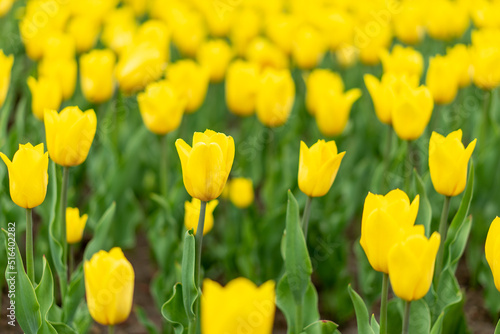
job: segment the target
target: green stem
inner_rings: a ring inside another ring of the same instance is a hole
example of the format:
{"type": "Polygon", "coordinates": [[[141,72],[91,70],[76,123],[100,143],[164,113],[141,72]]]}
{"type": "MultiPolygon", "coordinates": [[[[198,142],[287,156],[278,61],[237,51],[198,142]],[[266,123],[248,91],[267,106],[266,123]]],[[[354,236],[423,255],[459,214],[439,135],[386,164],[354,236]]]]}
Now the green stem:
{"type": "Polygon", "coordinates": [[[71,277],[72,272],[73,274],[74,264],[74,248],[72,244],[70,244],[69,247],[69,277],[71,277]]]}
{"type": "Polygon", "coordinates": [[[33,285],[35,284],[34,259],[33,250],[33,228],[32,211],[31,207],[26,210],[26,264],[28,276],[33,285]]]}
{"type": "Polygon", "coordinates": [[[295,324],[296,326],[297,334],[302,333],[303,314],[303,307],[302,303],[297,303],[296,306],[295,324]]]}
{"type": "Polygon", "coordinates": [[[108,328],[108,334],[114,334],[115,328],[115,326],[113,325],[109,325],[108,328]]]}
{"type": "MultiPolygon", "coordinates": [[[[200,207],[200,214],[198,223],[197,230],[195,237],[196,258],[195,259],[195,285],[198,290],[201,290],[200,281],[201,283],[201,259],[202,249],[203,235],[205,219],[205,215],[207,202],[201,200],[200,207]]],[[[198,323],[200,319],[200,311],[199,302],[200,298],[196,298],[195,311],[196,315],[195,320],[198,323]]],[[[194,326],[189,325],[191,334],[191,327],[197,328],[196,323],[194,326]]]]}
{"type": "MultiPolygon", "coordinates": [[[[69,181],[69,167],[63,167],[63,175],[61,191],[60,213],[61,225],[60,224],[61,235],[60,233],[61,240],[60,240],[63,247],[63,265],[67,268],[68,249],[66,223],[67,194],[69,181]]],[[[61,301],[64,301],[65,293],[66,293],[67,281],[67,273],[60,277],[61,301]]]]}
{"type": "Polygon", "coordinates": [[[484,147],[486,147],[486,139],[489,138],[488,133],[489,120],[490,118],[489,114],[491,107],[493,99],[493,91],[491,90],[485,93],[489,95],[485,98],[483,112],[483,117],[481,125],[481,130],[479,134],[480,151],[482,152],[484,147]]]}
{"type": "Polygon", "coordinates": [[[410,190],[411,176],[412,175],[411,171],[413,167],[412,158],[411,159],[412,149],[412,143],[411,141],[407,141],[407,160],[404,171],[404,188],[406,193],[409,194],[410,190]]]}
{"type": "Polygon", "coordinates": [[[308,196],[307,199],[303,215],[302,220],[302,224],[304,232],[304,237],[307,244],[308,227],[310,214],[310,210],[312,199],[312,197],[308,196]]]}
{"type": "Polygon", "coordinates": [[[411,303],[410,301],[405,301],[404,315],[403,320],[403,334],[408,334],[409,332],[410,313],[410,309],[411,303]]]}
{"type": "Polygon", "coordinates": [[[159,174],[160,172],[160,178],[161,186],[160,184],[161,193],[165,199],[167,195],[167,188],[168,190],[167,183],[167,174],[168,172],[167,167],[168,161],[167,152],[167,137],[168,136],[164,135],[160,137],[161,145],[161,150],[160,169],[159,174]]]}
{"type": "Polygon", "coordinates": [[[445,199],[442,212],[439,228],[439,232],[441,239],[441,241],[437,256],[435,274],[436,287],[443,267],[444,253],[444,246],[446,239],[447,233],[449,209],[451,197],[449,196],[445,196],[445,199]]]}
{"type": "Polygon", "coordinates": [[[381,299],[380,320],[380,334],[386,334],[387,332],[387,309],[388,293],[389,279],[389,275],[386,273],[383,274],[382,293],[381,299]]]}

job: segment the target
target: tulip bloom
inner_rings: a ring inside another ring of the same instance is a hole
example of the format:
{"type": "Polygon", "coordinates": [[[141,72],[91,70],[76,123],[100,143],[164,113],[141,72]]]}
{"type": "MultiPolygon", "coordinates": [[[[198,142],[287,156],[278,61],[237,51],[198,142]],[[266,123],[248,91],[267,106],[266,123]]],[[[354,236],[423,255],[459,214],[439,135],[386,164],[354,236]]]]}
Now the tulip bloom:
{"type": "Polygon", "coordinates": [[[74,59],[76,51],[75,42],[72,36],[66,33],[59,31],[51,31],[48,35],[45,41],[43,51],[43,59],[74,59]]]}
{"type": "Polygon", "coordinates": [[[62,91],[58,81],[52,77],[41,77],[37,80],[32,77],[28,77],[27,83],[32,95],[32,112],[38,119],[43,121],[44,117],[44,113],[45,109],[49,109],[58,110],[61,104],[62,100],[62,91]]]}
{"type": "Polygon", "coordinates": [[[225,83],[226,101],[228,108],[232,113],[243,117],[252,115],[255,112],[256,98],[257,93],[260,82],[260,67],[256,64],[247,62],[240,60],[231,63],[228,69],[225,83]]]}
{"type": "Polygon", "coordinates": [[[11,76],[11,72],[14,60],[13,55],[6,56],[0,48],[0,109],[4,103],[9,89],[11,76]]]}
{"type": "Polygon", "coordinates": [[[207,334],[236,333],[239,331],[243,331],[248,334],[271,334],[273,326],[275,310],[275,283],[272,281],[268,281],[259,287],[249,280],[245,278],[238,278],[231,281],[223,288],[219,283],[206,279],[203,281],[203,293],[201,299],[201,321],[202,333],[207,334]]]}
{"type": "Polygon", "coordinates": [[[161,81],[155,82],[148,85],[145,92],[138,94],[137,98],[142,118],[147,128],[152,132],[159,135],[164,135],[178,128],[181,122],[184,111],[185,101],[180,96],[173,84],[165,80],[161,81]]]}
{"type": "Polygon", "coordinates": [[[417,88],[413,88],[408,85],[404,85],[399,95],[396,99],[392,113],[392,123],[395,131],[399,138],[406,140],[413,140],[417,139],[421,136],[429,122],[431,117],[434,105],[431,93],[427,87],[421,86],[417,88]]]}
{"type": "Polygon", "coordinates": [[[318,103],[317,111],[315,116],[318,127],[323,135],[330,137],[340,135],[344,130],[347,124],[353,103],[361,97],[361,89],[354,88],[344,93],[342,91],[338,92],[330,89],[324,96],[321,96],[317,103],[318,103]]]}
{"type": "Polygon", "coordinates": [[[467,179],[467,166],[476,144],[476,138],[465,148],[462,142],[462,130],[451,132],[446,138],[435,132],[432,133],[429,145],[429,166],[432,182],[437,192],[446,196],[456,196],[464,191],[467,179]]]}
{"type": "Polygon", "coordinates": [[[210,80],[213,82],[219,82],[223,80],[229,63],[233,57],[233,53],[231,48],[225,40],[219,39],[215,40],[208,41],[202,44],[197,54],[197,59],[200,64],[204,67],[208,69],[210,80]]]}
{"type": "Polygon", "coordinates": [[[250,42],[259,35],[262,23],[262,19],[256,9],[250,8],[243,8],[237,15],[233,23],[233,27],[231,29],[229,37],[232,45],[235,51],[238,55],[243,56],[250,42]]]}
{"type": "Polygon", "coordinates": [[[428,35],[435,39],[446,41],[462,36],[470,25],[470,17],[469,10],[465,4],[459,1],[439,0],[432,3],[432,10],[428,10],[425,12],[426,20],[426,26],[428,35]]]}
{"type": "Polygon", "coordinates": [[[326,69],[314,69],[308,76],[306,80],[306,106],[307,110],[311,115],[315,115],[319,101],[328,91],[332,90],[336,92],[344,92],[344,84],[339,74],[326,69]]]}
{"type": "Polygon", "coordinates": [[[82,238],[84,229],[88,218],[88,214],[85,214],[80,217],[80,213],[78,208],[72,208],[68,207],[66,210],[66,229],[67,243],[72,244],[80,242],[82,238]]]}
{"type": "Polygon", "coordinates": [[[166,70],[166,77],[178,90],[180,94],[187,102],[186,109],[186,113],[192,113],[199,109],[205,99],[209,83],[209,74],[207,69],[201,66],[191,59],[183,59],[171,64],[169,64],[166,70]]]}
{"type": "Polygon", "coordinates": [[[276,70],[268,68],[263,73],[257,96],[256,109],[257,117],[261,123],[269,127],[277,127],[286,123],[292,110],[295,97],[295,85],[289,70],[276,70]]]}
{"type": "Polygon", "coordinates": [[[389,275],[393,292],[400,298],[409,302],[423,298],[427,293],[432,283],[436,258],[440,243],[440,233],[434,232],[428,240],[423,234],[413,234],[393,246],[389,253],[388,260],[389,275]]]}
{"type": "Polygon", "coordinates": [[[430,63],[427,71],[426,80],[426,85],[429,89],[436,104],[449,104],[454,100],[457,94],[459,86],[457,70],[454,68],[454,64],[449,57],[437,55],[436,57],[430,59],[430,63]]]}
{"type": "Polygon", "coordinates": [[[29,143],[24,145],[20,144],[18,150],[14,155],[12,161],[4,154],[0,152],[0,156],[8,168],[9,176],[10,195],[14,203],[23,208],[30,209],[42,204],[46,196],[48,181],[48,164],[49,160],[47,151],[44,154],[44,145],[40,144],[34,147],[29,143]]]}
{"type": "Polygon", "coordinates": [[[393,18],[394,33],[399,40],[407,44],[417,44],[422,40],[425,34],[424,20],[425,8],[420,2],[403,2],[400,7],[401,9],[393,18]]]}
{"type": "Polygon", "coordinates": [[[380,56],[384,50],[387,50],[390,46],[393,37],[390,25],[379,25],[380,29],[379,33],[375,34],[368,34],[364,31],[370,31],[369,27],[373,22],[370,20],[359,27],[361,28],[356,30],[354,39],[355,45],[359,50],[359,56],[360,60],[363,64],[372,66],[378,64],[380,61],[380,56]]]}
{"type": "Polygon", "coordinates": [[[323,57],[326,47],[321,33],[310,25],[302,25],[296,32],[293,40],[292,49],[292,56],[298,68],[305,69],[311,69],[317,66],[323,57]]]}
{"type": "Polygon", "coordinates": [[[172,11],[172,16],[169,21],[172,28],[172,41],[182,54],[190,57],[194,57],[202,44],[206,39],[208,33],[205,24],[203,16],[198,11],[192,10],[187,6],[174,9],[177,9],[172,11]]]}
{"type": "Polygon", "coordinates": [[[327,46],[332,50],[336,51],[343,45],[350,43],[352,43],[354,34],[354,16],[344,9],[333,7],[328,8],[323,8],[318,12],[319,20],[319,24],[324,35],[327,40],[327,46]]]}
{"type": "Polygon", "coordinates": [[[395,45],[391,53],[388,53],[387,50],[383,50],[380,57],[382,62],[384,73],[393,73],[397,75],[406,75],[411,76],[416,75],[419,79],[422,74],[423,68],[424,63],[423,58],[421,53],[411,47],[404,47],[400,45],[395,45]]]}
{"type": "Polygon", "coordinates": [[[38,70],[38,75],[41,77],[51,77],[57,81],[61,90],[63,100],[67,100],[73,96],[76,84],[77,72],[77,64],[74,58],[67,59],[63,58],[62,59],[54,58],[45,58],[39,63],[38,70]]]}
{"type": "Polygon", "coordinates": [[[116,246],[108,252],[101,250],[93,255],[90,261],[85,261],[84,268],[85,287],[87,300],[87,304],[90,314],[95,321],[103,325],[112,326],[124,322],[128,317],[131,311],[132,306],[135,274],[132,265],[125,257],[121,249],[116,246]]]}
{"type": "Polygon", "coordinates": [[[83,94],[88,101],[95,103],[101,103],[107,101],[113,96],[115,87],[115,82],[113,73],[116,61],[116,56],[112,51],[108,49],[102,50],[94,50],[80,57],[80,76],[81,86],[83,94]]]}
{"type": "Polygon", "coordinates": [[[121,54],[128,46],[132,44],[135,33],[137,29],[137,26],[133,10],[129,7],[125,6],[114,10],[106,17],[103,27],[103,31],[101,37],[102,43],[112,50],[119,54],[121,54]]]}
{"type": "Polygon", "coordinates": [[[75,16],[69,21],[67,29],[68,33],[72,36],[75,42],[76,50],[79,53],[86,52],[92,49],[96,43],[98,35],[100,31],[100,25],[98,21],[91,17],[87,16],[75,16]]]}
{"type": "Polygon", "coordinates": [[[240,177],[241,178],[235,178],[229,181],[229,185],[228,189],[230,201],[237,207],[241,209],[244,209],[248,207],[253,203],[254,199],[254,192],[252,180],[248,178],[244,178],[240,177]]]}
{"type": "Polygon", "coordinates": [[[224,188],[234,160],[235,148],[233,138],[222,133],[217,133],[211,130],[207,130],[203,133],[199,132],[195,132],[193,138],[193,147],[189,146],[184,140],[178,138],[175,144],[181,161],[184,185],[188,193],[193,197],[205,202],[218,198],[224,188]]]}
{"type": "Polygon", "coordinates": [[[488,263],[493,275],[496,288],[500,291],[500,262],[498,261],[500,254],[500,218],[496,217],[491,224],[487,236],[485,246],[485,251],[486,259],[488,263]]]}
{"type": "Polygon", "coordinates": [[[362,217],[361,234],[360,243],[370,263],[374,270],[385,273],[389,273],[388,264],[388,259],[389,253],[394,245],[401,241],[408,235],[417,233],[424,234],[424,229],[422,225],[414,225],[417,216],[419,205],[419,196],[417,195],[411,204],[406,193],[398,189],[391,191],[385,195],[368,194],[365,200],[362,217]]]}
{"type": "Polygon", "coordinates": [[[266,25],[266,34],[275,45],[281,49],[284,53],[289,54],[291,53],[293,45],[294,36],[299,26],[300,21],[299,18],[292,14],[288,13],[278,13],[270,17],[266,25]]]}
{"type": "Polygon", "coordinates": [[[93,109],[83,112],[77,107],[65,107],[59,114],[54,110],[46,110],[44,119],[46,135],[47,146],[51,159],[58,164],[65,167],[75,166],[79,165],[85,161],[87,157],[96,132],[97,122],[96,115],[93,109]]]}
{"type": "Polygon", "coordinates": [[[301,191],[310,197],[320,197],[325,195],[331,187],[335,179],[342,160],[346,152],[338,153],[337,147],[335,141],[326,142],[323,140],[320,140],[309,148],[303,141],[301,141],[299,162],[298,183],[301,191]]]}
{"type": "Polygon", "coordinates": [[[268,40],[262,37],[256,37],[251,41],[246,50],[245,54],[245,58],[250,62],[259,64],[262,70],[268,67],[276,69],[287,69],[289,64],[287,56],[282,50],[268,40]]]}
{"type": "MultiPolygon", "coordinates": [[[[189,230],[193,229],[196,236],[199,219],[201,206],[201,202],[199,199],[193,198],[191,202],[187,201],[185,203],[185,208],[184,223],[185,227],[189,230]]],[[[206,207],[204,225],[203,231],[203,235],[205,235],[212,230],[214,223],[214,219],[213,212],[219,203],[218,200],[213,200],[208,202],[206,207]]]]}

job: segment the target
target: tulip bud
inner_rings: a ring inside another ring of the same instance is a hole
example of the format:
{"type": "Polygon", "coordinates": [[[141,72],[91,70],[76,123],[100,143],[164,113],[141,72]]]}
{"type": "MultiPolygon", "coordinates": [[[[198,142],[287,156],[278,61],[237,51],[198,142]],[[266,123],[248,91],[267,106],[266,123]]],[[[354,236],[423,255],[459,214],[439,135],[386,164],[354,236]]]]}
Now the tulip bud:
{"type": "Polygon", "coordinates": [[[470,22],[469,12],[464,3],[460,1],[439,0],[432,3],[432,10],[427,10],[425,14],[427,32],[432,38],[440,40],[448,41],[453,38],[457,38],[463,35],[469,26],[470,22]]]}
{"type": "Polygon", "coordinates": [[[317,66],[322,59],[326,48],[323,38],[320,32],[314,28],[308,25],[303,25],[297,30],[292,47],[292,55],[295,62],[300,69],[311,69],[317,66]]]}
{"type": "Polygon", "coordinates": [[[227,73],[225,85],[226,97],[226,103],[230,111],[235,114],[243,117],[252,115],[255,111],[256,99],[258,88],[260,84],[260,69],[257,64],[246,62],[241,60],[237,60],[229,65],[227,73]]]}
{"type": "Polygon", "coordinates": [[[88,101],[95,103],[101,103],[107,101],[113,96],[115,87],[115,81],[113,76],[116,57],[112,51],[108,49],[100,50],[96,49],[80,57],[80,76],[81,86],[83,94],[88,101]]]}
{"type": "Polygon", "coordinates": [[[251,179],[245,178],[239,177],[241,178],[236,178],[232,179],[229,183],[229,189],[228,189],[230,201],[237,207],[241,209],[244,209],[248,207],[253,203],[254,199],[254,193],[253,184],[251,179]]]}
{"type": "Polygon", "coordinates": [[[387,50],[383,50],[380,56],[382,62],[384,73],[393,73],[397,75],[417,76],[419,79],[422,74],[424,64],[422,54],[411,47],[404,47],[398,44],[394,46],[391,53],[388,53],[387,50]]]}
{"type": "Polygon", "coordinates": [[[483,28],[496,28],[500,26],[500,3],[496,2],[484,1],[478,1],[474,2],[474,6],[471,6],[471,17],[473,21],[475,27],[482,29],[483,28]]]}
{"type": "Polygon", "coordinates": [[[42,204],[46,196],[48,181],[48,153],[44,151],[44,145],[40,144],[34,147],[29,143],[24,145],[20,144],[18,150],[14,155],[12,161],[4,154],[0,152],[0,156],[8,168],[9,176],[10,194],[12,199],[15,204],[23,208],[30,209],[42,204]]]}
{"type": "Polygon", "coordinates": [[[432,133],[429,145],[429,166],[432,182],[436,191],[441,194],[447,196],[456,196],[464,191],[467,179],[467,171],[468,163],[476,145],[476,138],[465,148],[462,142],[462,129],[450,133],[446,138],[435,132],[432,133]]]}
{"type": "Polygon", "coordinates": [[[269,334],[272,332],[275,312],[275,283],[272,281],[268,281],[258,287],[252,282],[245,278],[238,278],[231,281],[223,288],[218,282],[205,279],[203,283],[203,294],[201,298],[201,321],[202,333],[207,334],[237,333],[245,327],[245,333],[250,333],[269,334]]]}
{"type": "Polygon", "coordinates": [[[189,59],[184,59],[168,65],[166,72],[166,77],[177,89],[179,93],[186,102],[186,113],[192,113],[199,109],[205,99],[209,83],[209,74],[207,69],[201,66],[194,61],[189,59]]]}
{"type": "Polygon", "coordinates": [[[200,64],[208,69],[211,82],[219,82],[223,80],[229,63],[233,56],[231,47],[224,40],[220,39],[218,40],[214,40],[208,41],[201,45],[197,55],[197,59],[200,64]]]}
{"type": "Polygon", "coordinates": [[[434,232],[428,240],[423,234],[416,234],[410,235],[404,240],[393,246],[389,253],[388,260],[389,275],[393,292],[400,298],[406,301],[413,301],[423,298],[429,290],[432,283],[436,258],[440,243],[440,233],[434,232]]]}
{"type": "Polygon", "coordinates": [[[172,35],[173,42],[183,55],[194,57],[207,37],[207,29],[204,20],[200,13],[189,9],[184,9],[180,10],[176,10],[175,13],[170,21],[173,28],[172,35]]]}
{"type": "Polygon", "coordinates": [[[209,31],[211,36],[222,38],[228,35],[229,32],[235,21],[235,10],[229,10],[225,11],[221,15],[221,10],[217,5],[206,2],[200,1],[201,6],[201,11],[203,14],[209,31]]]}
{"type": "Polygon", "coordinates": [[[132,44],[135,33],[137,29],[137,25],[135,19],[133,10],[129,7],[122,7],[115,10],[109,14],[104,23],[101,39],[104,45],[116,52],[116,53],[121,54],[126,48],[132,44]]]}
{"type": "Polygon", "coordinates": [[[340,135],[344,130],[347,124],[353,103],[361,96],[361,89],[354,88],[344,93],[341,91],[336,91],[331,89],[322,96],[321,96],[317,102],[318,106],[317,111],[315,116],[318,127],[323,135],[329,137],[340,135]]]}
{"type": "Polygon", "coordinates": [[[243,56],[247,48],[251,41],[259,35],[261,28],[262,19],[257,11],[251,8],[243,8],[240,12],[234,22],[230,32],[230,39],[232,44],[235,51],[238,55],[243,56]]]}
{"type": "MultiPolygon", "coordinates": [[[[201,202],[199,199],[193,198],[191,202],[187,201],[185,203],[185,210],[184,223],[185,227],[189,230],[193,229],[196,236],[199,219],[201,206],[201,202]]],[[[212,230],[214,223],[214,219],[213,212],[219,203],[218,200],[213,200],[208,202],[206,207],[204,224],[203,235],[205,235],[212,230]]]]}
{"type": "Polygon", "coordinates": [[[275,45],[271,43],[263,37],[257,37],[251,41],[245,53],[246,59],[251,62],[259,64],[262,70],[268,67],[276,69],[288,69],[288,59],[285,53],[281,50],[275,45]]]}
{"type": "Polygon", "coordinates": [[[59,114],[54,110],[46,110],[44,116],[47,146],[51,159],[56,163],[65,167],[75,166],[79,165],[85,161],[87,157],[96,132],[97,122],[96,115],[93,109],[83,112],[77,107],[65,107],[59,114]]]}
{"type": "Polygon", "coordinates": [[[61,59],[55,58],[45,58],[39,63],[38,70],[38,75],[41,77],[50,77],[57,81],[62,93],[63,100],[67,100],[73,96],[76,84],[77,72],[77,64],[75,60],[71,58],[70,59],[62,58],[61,59]]]}
{"type": "Polygon", "coordinates": [[[123,2],[132,8],[135,14],[138,18],[142,17],[145,13],[147,8],[146,8],[148,4],[148,1],[140,0],[124,0],[123,2]]]}
{"type": "Polygon", "coordinates": [[[0,0],[0,18],[5,16],[10,10],[11,9],[14,2],[14,0],[0,0]]]}
{"type": "Polygon", "coordinates": [[[402,2],[400,5],[401,10],[393,16],[394,33],[398,39],[406,44],[417,44],[423,39],[425,32],[424,21],[425,5],[423,5],[419,2],[402,2]]]}
{"type": "Polygon", "coordinates": [[[423,225],[414,225],[417,216],[419,205],[419,196],[417,195],[411,204],[409,199],[405,192],[398,189],[391,191],[385,195],[368,194],[365,200],[362,217],[360,243],[370,263],[374,270],[385,273],[389,273],[388,262],[389,253],[394,245],[405,239],[408,235],[415,234],[419,234],[423,235],[425,231],[423,225]]]}
{"type": "Polygon", "coordinates": [[[372,66],[377,65],[380,61],[380,56],[384,50],[388,49],[392,40],[392,31],[390,25],[383,25],[377,26],[380,28],[378,34],[367,34],[370,30],[370,26],[373,22],[371,20],[363,25],[355,29],[355,35],[354,39],[355,45],[359,50],[359,56],[360,60],[363,64],[372,66]]]}
{"type": "Polygon", "coordinates": [[[359,53],[360,53],[358,48],[351,44],[342,44],[335,53],[336,58],[339,64],[342,68],[348,68],[354,65],[358,61],[359,57],[359,53]]]}
{"type": "Polygon", "coordinates": [[[294,103],[295,95],[295,85],[289,70],[276,70],[269,68],[263,71],[260,85],[258,90],[256,104],[256,111],[259,121],[266,126],[271,127],[277,127],[285,124],[289,117],[294,103]]]}
{"type": "Polygon", "coordinates": [[[115,325],[126,321],[131,311],[132,306],[135,275],[134,270],[131,264],[125,257],[121,249],[116,246],[108,252],[101,250],[93,255],[90,261],[85,261],[84,266],[84,273],[87,304],[90,314],[94,320],[102,325],[115,325]]]}
{"type": "Polygon", "coordinates": [[[319,15],[319,24],[323,33],[327,40],[326,42],[331,50],[338,50],[343,45],[352,43],[354,34],[354,19],[351,14],[344,9],[337,8],[331,7],[333,8],[321,8],[319,15]]]}
{"type": "Polygon", "coordinates": [[[49,109],[58,110],[61,104],[62,100],[62,93],[61,88],[58,81],[51,77],[41,77],[37,80],[32,77],[28,77],[27,83],[32,95],[32,112],[38,119],[43,121],[44,117],[44,113],[45,109],[49,109]]]}
{"type": "Polygon", "coordinates": [[[184,111],[185,101],[181,99],[175,86],[170,82],[163,80],[164,81],[155,82],[148,85],[145,92],[138,94],[137,98],[142,118],[147,128],[152,132],[159,135],[164,135],[178,128],[181,122],[184,111]]]}
{"type": "Polygon", "coordinates": [[[326,69],[314,69],[309,75],[306,80],[306,106],[307,110],[311,115],[315,115],[317,110],[319,101],[327,92],[331,90],[336,92],[340,92],[344,91],[344,85],[342,79],[340,75],[336,73],[326,69]]]}
{"type": "Polygon", "coordinates": [[[471,54],[468,47],[464,44],[456,44],[452,48],[447,49],[447,55],[458,78],[458,83],[459,89],[470,85],[472,76],[472,63],[471,54]]]}
{"type": "Polygon", "coordinates": [[[74,59],[76,50],[75,41],[71,35],[65,33],[59,32],[52,32],[48,35],[44,45],[43,58],[46,59],[74,59]]]}
{"type": "Polygon", "coordinates": [[[299,187],[302,192],[311,197],[320,197],[325,195],[331,187],[335,179],[342,160],[346,152],[338,153],[337,147],[335,141],[326,142],[323,140],[319,140],[309,148],[305,143],[301,140],[300,151],[298,181],[299,187]]]}
{"type": "Polygon", "coordinates": [[[455,98],[458,91],[458,73],[450,59],[447,57],[438,55],[435,57],[431,58],[427,72],[426,79],[426,85],[429,89],[436,104],[450,104],[455,98]]]}
{"type": "Polygon", "coordinates": [[[485,248],[485,253],[486,259],[493,275],[495,287],[500,291],[500,263],[498,259],[500,255],[500,218],[496,217],[490,225],[486,239],[485,248]]]}
{"type": "Polygon", "coordinates": [[[496,88],[500,85],[500,69],[497,65],[500,61],[500,47],[498,46],[500,42],[500,30],[496,29],[485,29],[472,32],[472,42],[471,55],[473,70],[473,81],[476,86],[482,89],[489,90],[496,88]]]}
{"type": "Polygon", "coordinates": [[[289,54],[292,52],[292,47],[295,34],[299,26],[300,21],[296,16],[289,14],[284,13],[280,13],[273,16],[268,19],[266,27],[266,34],[274,44],[284,52],[284,53],[289,54]]]}
{"type": "Polygon", "coordinates": [[[199,132],[195,132],[193,138],[193,147],[189,146],[184,140],[178,139],[175,144],[181,161],[184,185],[188,193],[193,197],[206,202],[218,198],[224,188],[233,163],[235,150],[234,142],[233,138],[222,133],[217,133],[211,130],[207,130],[203,133],[199,132]]]}
{"type": "Polygon", "coordinates": [[[88,214],[85,214],[80,217],[79,208],[72,208],[68,207],[66,210],[66,229],[67,243],[72,244],[80,242],[82,238],[84,229],[88,218],[88,214]]]}
{"type": "Polygon", "coordinates": [[[408,85],[403,85],[400,93],[396,99],[392,113],[392,121],[393,127],[398,137],[404,140],[413,140],[417,139],[421,136],[429,122],[431,117],[434,104],[431,93],[427,87],[421,86],[417,88],[413,88],[408,85]]]}
{"type": "Polygon", "coordinates": [[[4,103],[9,89],[11,77],[11,72],[14,60],[14,56],[12,55],[6,56],[1,48],[0,51],[0,109],[4,103]]]}
{"type": "Polygon", "coordinates": [[[70,20],[67,30],[68,32],[73,38],[75,42],[76,50],[79,53],[86,52],[93,48],[97,40],[100,29],[100,25],[99,22],[92,18],[87,16],[76,16],[70,20]]]}

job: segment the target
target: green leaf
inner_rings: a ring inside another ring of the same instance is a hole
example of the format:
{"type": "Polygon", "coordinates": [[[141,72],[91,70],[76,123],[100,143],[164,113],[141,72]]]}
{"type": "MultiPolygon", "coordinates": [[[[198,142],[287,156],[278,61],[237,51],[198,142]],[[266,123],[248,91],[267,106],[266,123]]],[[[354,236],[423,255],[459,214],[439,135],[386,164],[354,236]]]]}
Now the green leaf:
{"type": "Polygon", "coordinates": [[[55,269],[59,278],[66,278],[67,267],[63,260],[63,245],[60,243],[62,231],[57,223],[60,204],[60,191],[62,184],[62,178],[61,173],[57,171],[55,162],[51,162],[50,171],[50,178],[52,181],[51,191],[53,195],[50,214],[49,229],[49,243],[52,261],[53,261],[55,269]]]}
{"type": "Polygon", "coordinates": [[[185,311],[184,306],[184,302],[181,283],[177,283],[173,289],[173,294],[171,298],[163,304],[161,311],[162,315],[168,322],[172,323],[176,334],[182,334],[185,328],[187,329],[189,324],[189,320],[185,311]]]}
{"type": "Polygon", "coordinates": [[[454,274],[449,267],[441,273],[439,281],[438,286],[435,293],[435,298],[436,302],[433,308],[433,313],[434,317],[443,312],[444,312],[445,316],[447,315],[447,311],[456,305],[462,302],[463,298],[463,294],[458,283],[454,274]]]}
{"type": "Polygon", "coordinates": [[[465,250],[469,237],[472,225],[472,217],[468,216],[463,222],[454,234],[453,239],[447,238],[447,242],[445,246],[448,251],[446,255],[445,262],[446,263],[445,268],[450,267],[453,272],[455,272],[459,261],[463,254],[465,250]]]}
{"type": "Polygon", "coordinates": [[[92,255],[100,250],[108,248],[109,238],[109,233],[111,225],[113,221],[113,217],[115,213],[117,203],[113,202],[103,215],[97,224],[92,240],[88,244],[84,253],[84,259],[89,260],[92,256],[92,255]]]}
{"type": "Polygon", "coordinates": [[[424,226],[426,235],[429,238],[431,230],[432,212],[432,207],[428,198],[422,178],[419,175],[415,168],[414,170],[414,176],[418,195],[419,193],[420,199],[419,212],[418,212],[416,224],[420,224],[424,226]]]}
{"type": "Polygon", "coordinates": [[[500,334],[500,320],[499,320],[495,329],[494,334],[500,334]]]}
{"type": "Polygon", "coordinates": [[[354,306],[356,315],[358,331],[360,333],[375,334],[369,322],[369,316],[368,311],[364,302],[360,296],[352,289],[351,285],[349,285],[348,288],[349,293],[354,306]]]}
{"type": "Polygon", "coordinates": [[[40,305],[40,310],[42,319],[42,323],[41,327],[37,333],[44,334],[57,334],[57,332],[48,321],[48,315],[49,311],[53,304],[54,289],[53,284],[53,277],[50,268],[47,264],[47,261],[45,257],[43,257],[43,272],[42,277],[39,284],[35,289],[35,293],[40,305]]]}
{"type": "Polygon", "coordinates": [[[187,315],[190,320],[195,320],[195,314],[193,308],[198,295],[198,288],[201,290],[201,287],[197,287],[195,283],[195,237],[192,229],[185,233],[183,250],[182,263],[181,278],[184,307],[187,315]]]}
{"type": "Polygon", "coordinates": [[[300,334],[331,334],[335,333],[336,329],[339,328],[337,324],[331,321],[325,320],[320,320],[315,322],[304,328],[304,331],[300,334]]]}
{"type": "Polygon", "coordinates": [[[441,334],[442,330],[443,323],[444,313],[441,313],[438,318],[434,324],[430,333],[431,334],[441,334]]]}
{"type": "Polygon", "coordinates": [[[431,317],[429,308],[426,302],[422,298],[421,300],[413,301],[411,305],[410,314],[410,318],[409,329],[410,333],[415,334],[427,334],[430,332],[431,324],[431,317]]]}
{"type": "Polygon", "coordinates": [[[57,334],[78,334],[78,332],[66,324],[58,322],[49,322],[52,327],[53,327],[57,334]]]}
{"type": "Polygon", "coordinates": [[[83,263],[78,266],[78,267],[74,272],[71,277],[70,281],[63,305],[64,307],[64,322],[71,324],[72,321],[77,310],[78,306],[83,299],[85,294],[84,276],[83,267],[83,263]]]}
{"type": "Polygon", "coordinates": [[[375,334],[379,334],[380,332],[380,327],[376,319],[374,314],[372,314],[371,321],[370,320],[370,325],[372,329],[375,334]]]}
{"type": "Polygon", "coordinates": [[[148,334],[160,334],[159,330],[156,326],[147,316],[145,311],[142,307],[138,306],[135,307],[135,312],[138,320],[147,331],[148,334]]]}
{"type": "Polygon", "coordinates": [[[24,269],[23,261],[16,243],[15,242],[15,237],[13,233],[9,234],[5,229],[2,229],[5,239],[5,245],[8,259],[15,258],[15,264],[12,264],[14,268],[10,267],[10,262],[6,268],[5,277],[9,285],[14,279],[16,291],[12,299],[15,303],[16,309],[16,319],[23,331],[28,334],[36,334],[42,323],[42,318],[39,304],[36,297],[35,291],[24,269]]]}

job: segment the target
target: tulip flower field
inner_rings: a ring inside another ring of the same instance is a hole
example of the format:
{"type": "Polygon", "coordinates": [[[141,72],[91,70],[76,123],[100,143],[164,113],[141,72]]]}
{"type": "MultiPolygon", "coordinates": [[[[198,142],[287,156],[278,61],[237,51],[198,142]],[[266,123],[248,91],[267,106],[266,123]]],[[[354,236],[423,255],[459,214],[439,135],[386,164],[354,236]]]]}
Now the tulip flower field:
{"type": "Polygon", "coordinates": [[[0,0],[0,271],[5,278],[0,280],[0,333],[56,334],[113,333],[181,334],[398,334],[500,333],[500,105],[500,0],[0,0]]]}

